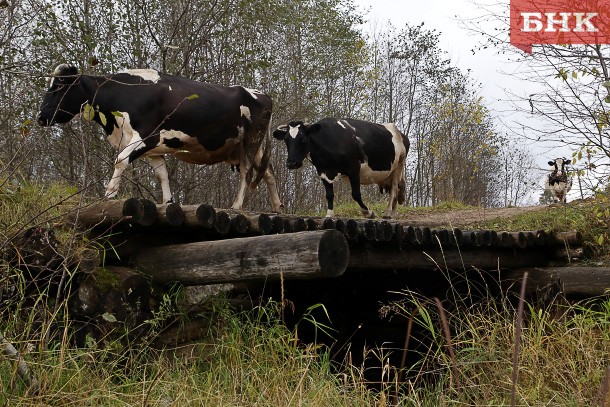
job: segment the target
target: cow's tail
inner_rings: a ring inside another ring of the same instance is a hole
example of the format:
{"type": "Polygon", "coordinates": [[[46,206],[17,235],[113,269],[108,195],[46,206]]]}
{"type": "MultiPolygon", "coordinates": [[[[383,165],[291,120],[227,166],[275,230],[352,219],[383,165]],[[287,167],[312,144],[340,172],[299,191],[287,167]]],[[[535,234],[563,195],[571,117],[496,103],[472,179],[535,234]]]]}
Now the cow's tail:
{"type": "Polygon", "coordinates": [[[397,197],[398,203],[402,205],[405,203],[406,199],[406,183],[404,175],[401,178],[398,183],[398,192],[397,197]]]}
{"type": "Polygon", "coordinates": [[[270,159],[271,149],[270,134],[267,134],[264,139],[259,145],[259,147],[251,160],[252,165],[251,165],[247,175],[247,180],[249,184],[251,189],[255,189],[260,182],[263,178],[265,173],[270,166],[270,159]],[[261,160],[259,164],[256,163],[256,156],[258,151],[262,146],[262,156],[261,160]],[[252,179],[254,169],[256,172],[256,176],[252,179]]]}

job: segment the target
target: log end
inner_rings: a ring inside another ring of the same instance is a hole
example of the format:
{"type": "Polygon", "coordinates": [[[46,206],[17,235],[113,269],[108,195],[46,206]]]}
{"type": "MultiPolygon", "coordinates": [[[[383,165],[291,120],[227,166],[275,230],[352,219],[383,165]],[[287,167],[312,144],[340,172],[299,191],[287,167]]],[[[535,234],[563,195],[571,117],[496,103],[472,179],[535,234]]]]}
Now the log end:
{"type": "Polygon", "coordinates": [[[345,271],[349,262],[349,249],[347,241],[344,235],[336,230],[327,229],[320,240],[318,252],[320,270],[323,277],[337,277],[343,274],[345,271]]]}

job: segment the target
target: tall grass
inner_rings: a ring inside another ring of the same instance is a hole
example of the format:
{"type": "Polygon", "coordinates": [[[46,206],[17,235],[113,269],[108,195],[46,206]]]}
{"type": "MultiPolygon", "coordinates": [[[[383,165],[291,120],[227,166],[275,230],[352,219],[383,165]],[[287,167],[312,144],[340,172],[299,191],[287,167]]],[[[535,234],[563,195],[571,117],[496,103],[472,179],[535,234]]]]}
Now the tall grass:
{"type": "Polygon", "coordinates": [[[419,341],[425,344],[425,350],[419,350],[421,362],[408,369],[401,391],[411,393],[402,397],[401,404],[426,406],[443,405],[472,405],[499,406],[510,405],[512,367],[517,367],[516,405],[588,406],[603,405],[601,400],[606,372],[610,364],[610,299],[606,297],[580,304],[556,305],[546,308],[538,308],[526,303],[517,365],[512,361],[516,338],[516,310],[513,302],[506,297],[499,301],[488,297],[472,305],[447,303],[442,307],[447,314],[455,357],[450,355],[442,328],[442,319],[436,304],[411,292],[404,292],[405,299],[394,304],[396,312],[408,318],[417,310],[415,322],[420,328],[419,341]]]}
{"type": "Polygon", "coordinates": [[[110,347],[103,349],[88,348],[80,349],[71,348],[66,341],[53,349],[33,350],[26,356],[30,367],[41,384],[41,390],[35,397],[28,393],[5,361],[0,370],[0,404],[21,405],[68,405],[83,406],[168,405],[235,406],[239,405],[292,406],[302,405],[323,406],[365,406],[374,403],[375,398],[355,369],[348,375],[337,375],[332,372],[328,349],[312,344],[299,344],[295,335],[280,321],[278,307],[273,303],[250,312],[236,313],[224,308],[208,339],[173,350],[143,349],[139,354],[119,353],[110,347]]]}

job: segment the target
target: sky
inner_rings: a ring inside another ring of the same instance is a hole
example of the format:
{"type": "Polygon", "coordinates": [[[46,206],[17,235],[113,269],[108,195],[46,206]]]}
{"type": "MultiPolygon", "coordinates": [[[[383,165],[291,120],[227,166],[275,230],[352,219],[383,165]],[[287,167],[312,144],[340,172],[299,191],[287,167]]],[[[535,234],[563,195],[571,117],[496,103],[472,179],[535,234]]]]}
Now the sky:
{"type": "MultiPolygon", "coordinates": [[[[407,23],[414,25],[424,22],[424,28],[440,31],[440,48],[446,52],[452,63],[464,71],[469,70],[471,78],[481,84],[480,93],[486,106],[491,109],[499,131],[510,132],[510,127],[517,126],[516,122],[526,122],[533,119],[529,115],[515,113],[506,90],[525,95],[533,93],[530,83],[516,78],[512,73],[519,69],[518,65],[509,63],[508,56],[499,54],[499,49],[489,48],[477,51],[473,54],[472,49],[479,48],[481,37],[474,34],[465,27],[464,21],[473,18],[480,17],[484,12],[471,0],[353,0],[359,9],[364,12],[366,21],[365,28],[375,24],[382,24],[389,21],[396,29],[401,29],[407,23]]],[[[529,143],[521,139],[522,146],[532,151],[537,167],[541,172],[540,189],[531,196],[537,198],[542,191],[545,176],[541,171],[549,171],[548,161],[560,156],[571,157],[571,151],[560,147],[529,143]]],[[[491,3],[505,3],[509,8],[509,0],[486,0],[491,3]]],[[[486,31],[496,28],[493,21],[487,21],[486,31]]],[[[478,0],[480,4],[484,0],[478,0]]]]}

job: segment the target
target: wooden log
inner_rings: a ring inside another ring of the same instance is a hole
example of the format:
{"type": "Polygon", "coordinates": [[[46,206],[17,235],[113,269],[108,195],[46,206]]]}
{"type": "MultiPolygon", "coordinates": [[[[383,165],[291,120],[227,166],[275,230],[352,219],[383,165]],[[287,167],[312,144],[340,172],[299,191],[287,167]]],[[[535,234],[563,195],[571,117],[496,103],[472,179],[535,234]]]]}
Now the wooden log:
{"type": "Polygon", "coordinates": [[[358,222],[353,219],[348,219],[346,222],[346,229],[345,233],[347,238],[352,241],[354,241],[358,240],[359,234],[358,222]]]}
{"type": "Polygon", "coordinates": [[[421,240],[418,238],[423,245],[429,245],[433,244],[432,233],[431,228],[427,227],[423,227],[422,229],[421,227],[422,238],[421,240]]]}
{"type": "Polygon", "coordinates": [[[450,237],[452,247],[453,246],[461,247],[464,243],[463,233],[461,229],[457,228],[453,228],[450,237]]]}
{"type": "Polygon", "coordinates": [[[266,235],[271,233],[273,225],[270,216],[266,214],[243,214],[248,219],[249,223],[249,233],[253,235],[266,235]]]}
{"type": "Polygon", "coordinates": [[[579,260],[584,257],[584,247],[557,247],[550,251],[550,258],[568,263],[575,260],[579,260]]]}
{"type": "Polygon", "coordinates": [[[576,231],[569,232],[555,232],[549,236],[550,244],[553,245],[561,245],[565,246],[566,245],[581,246],[583,242],[581,233],[576,231]]]}
{"type": "Polygon", "coordinates": [[[130,217],[123,214],[123,209],[125,200],[104,200],[88,206],[77,209],[69,213],[67,217],[70,222],[74,222],[85,228],[108,228],[115,225],[129,221],[130,217]]]}
{"type": "Polygon", "coordinates": [[[477,268],[483,270],[496,270],[498,266],[510,268],[539,266],[547,265],[548,259],[545,252],[541,250],[510,251],[490,248],[483,250],[468,250],[464,251],[450,250],[442,250],[434,248],[425,251],[414,249],[400,251],[380,248],[371,249],[359,246],[352,246],[350,250],[349,270],[373,270],[380,271],[387,270],[418,271],[434,270],[440,267],[459,271],[472,268],[477,268]]]}
{"type": "Polygon", "coordinates": [[[249,232],[251,223],[245,215],[238,213],[229,213],[231,228],[231,232],[238,235],[244,235],[249,232]]]}
{"type": "Polygon", "coordinates": [[[197,207],[196,211],[196,215],[197,223],[205,228],[209,229],[213,228],[215,224],[216,212],[215,208],[213,206],[206,204],[202,204],[197,207]]]}
{"type": "Polygon", "coordinates": [[[377,222],[379,225],[380,233],[380,237],[379,241],[386,242],[392,241],[392,240],[394,233],[394,229],[393,225],[389,222],[385,220],[383,221],[377,222]]]}
{"type": "Polygon", "coordinates": [[[377,235],[375,221],[371,220],[366,220],[368,221],[360,222],[359,225],[359,234],[369,241],[375,241],[377,235]]]}
{"type": "Polygon", "coordinates": [[[296,232],[300,232],[305,231],[307,227],[305,221],[302,217],[296,217],[298,218],[291,219],[290,222],[291,226],[291,230],[293,233],[296,232]]]}
{"type": "Polygon", "coordinates": [[[172,228],[176,228],[182,226],[185,222],[186,217],[183,209],[180,204],[176,203],[170,203],[157,206],[158,221],[160,225],[172,228]]]}
{"type": "Polygon", "coordinates": [[[218,234],[222,236],[226,235],[230,232],[231,228],[231,219],[228,213],[224,211],[220,210],[216,212],[214,220],[214,229],[218,234]]]}
{"type": "Polygon", "coordinates": [[[415,245],[419,244],[416,233],[416,229],[412,226],[406,226],[405,229],[406,242],[407,242],[411,245],[415,245]]]}
{"type": "Polygon", "coordinates": [[[394,224],[393,225],[393,236],[392,240],[397,246],[400,251],[404,242],[406,238],[405,229],[402,224],[396,223],[394,224]]]}
{"type": "Polygon", "coordinates": [[[317,219],[315,218],[310,218],[307,218],[306,223],[307,229],[305,230],[310,231],[314,231],[319,229],[319,224],[317,219]]]}
{"type": "Polygon", "coordinates": [[[335,220],[332,218],[328,217],[323,219],[320,229],[334,229],[335,227],[335,220]]]}
{"type": "Polygon", "coordinates": [[[141,226],[148,227],[154,225],[158,220],[158,214],[157,207],[156,203],[150,200],[146,199],[139,199],[139,201],[142,206],[142,211],[137,210],[132,216],[131,222],[137,224],[141,226]]]}
{"type": "Polygon", "coordinates": [[[500,237],[500,247],[510,247],[512,246],[514,241],[510,233],[506,232],[507,231],[503,231],[501,232],[497,232],[500,237]]]}
{"type": "Polygon", "coordinates": [[[338,231],[344,235],[346,235],[346,223],[344,219],[336,219],[334,223],[334,229],[338,231]]]}
{"type": "Polygon", "coordinates": [[[510,234],[512,238],[513,247],[526,248],[528,244],[527,236],[526,233],[522,232],[510,232],[510,234]]]}
{"type": "Polygon", "coordinates": [[[303,279],[335,277],[341,275],[346,269],[349,259],[349,249],[345,237],[335,230],[302,232],[279,235],[261,236],[167,246],[162,249],[143,249],[132,258],[139,269],[152,276],[155,281],[164,283],[171,282],[180,282],[186,285],[193,285],[266,279],[279,279],[282,272],[285,279],[303,279]]]}
{"type": "Polygon", "coordinates": [[[280,215],[274,215],[276,216],[271,216],[272,226],[272,228],[271,233],[275,234],[279,234],[284,232],[284,218],[280,215]]]}
{"type": "Polygon", "coordinates": [[[603,267],[530,267],[517,270],[510,270],[502,272],[502,279],[507,283],[520,282],[525,272],[528,271],[528,279],[526,287],[529,291],[540,290],[556,281],[560,281],[565,295],[570,296],[592,297],[607,294],[610,289],[610,268],[603,267]]]}

